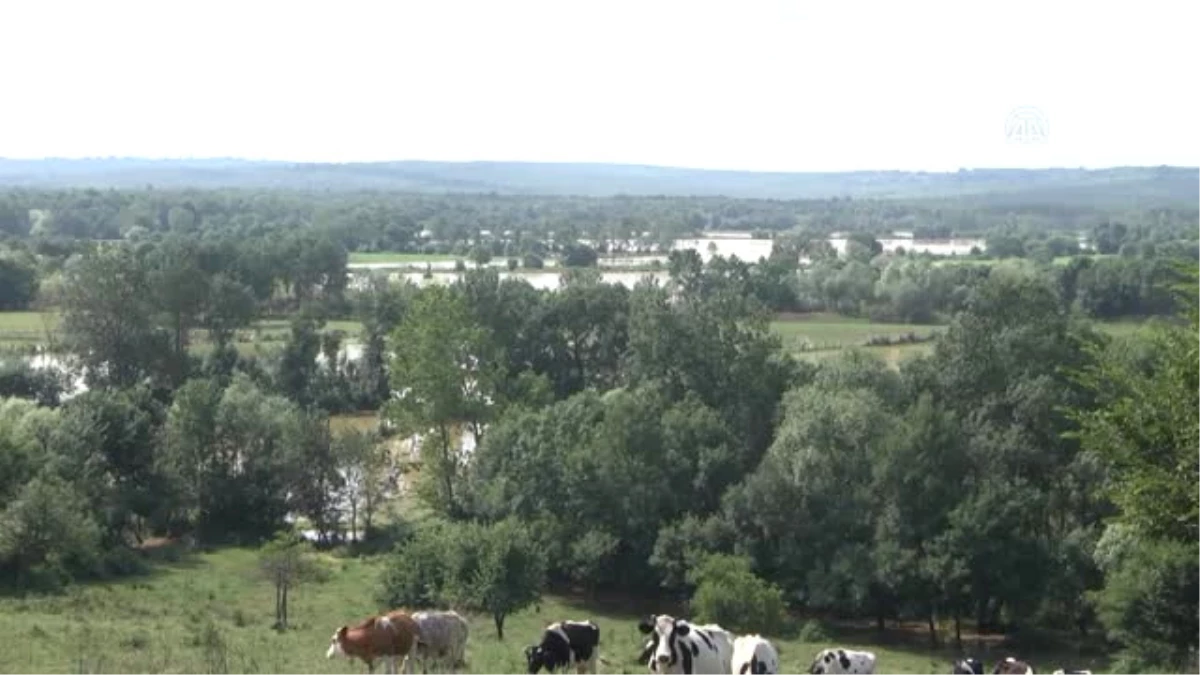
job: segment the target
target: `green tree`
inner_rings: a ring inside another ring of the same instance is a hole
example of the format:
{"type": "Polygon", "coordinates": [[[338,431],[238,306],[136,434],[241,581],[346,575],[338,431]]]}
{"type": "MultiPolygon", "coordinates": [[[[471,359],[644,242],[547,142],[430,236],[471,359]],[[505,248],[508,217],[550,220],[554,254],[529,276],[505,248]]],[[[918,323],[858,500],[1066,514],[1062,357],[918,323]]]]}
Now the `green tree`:
{"type": "Polygon", "coordinates": [[[175,517],[193,527],[201,540],[255,540],[279,529],[288,510],[287,496],[295,471],[288,461],[287,442],[300,415],[295,404],[280,396],[267,395],[243,373],[238,372],[224,390],[213,380],[191,379],[178,390],[167,416],[160,462],[180,498],[175,517]]]}
{"type": "Polygon", "coordinates": [[[1104,589],[1094,595],[1100,617],[1111,637],[1124,646],[1119,670],[1133,672],[1190,672],[1196,665],[1197,636],[1200,632],[1196,599],[1200,592],[1200,566],[1195,543],[1155,539],[1134,539],[1126,552],[1107,569],[1104,589]]]}
{"type": "Polygon", "coordinates": [[[156,310],[155,295],[144,264],[129,248],[114,246],[83,257],[65,270],[65,282],[62,291],[62,321],[60,327],[64,346],[79,357],[87,368],[87,378],[92,386],[129,387],[146,377],[160,373],[169,349],[167,333],[159,329],[153,317],[156,310]]]}
{"type": "Polygon", "coordinates": [[[467,524],[460,526],[461,545],[452,549],[448,563],[451,568],[444,592],[446,599],[460,606],[488,614],[493,619],[498,639],[504,640],[504,624],[507,617],[533,604],[540,598],[545,576],[544,560],[525,527],[515,520],[510,519],[490,525],[467,524]]]}
{"type": "Polygon", "coordinates": [[[349,521],[352,541],[358,541],[360,531],[364,539],[370,537],[372,533],[374,516],[383,500],[389,481],[389,458],[386,447],[375,434],[351,429],[337,434],[334,438],[334,454],[344,480],[343,495],[349,509],[349,521]],[[360,520],[362,525],[361,531],[359,527],[360,520]]]}
{"type": "Polygon", "coordinates": [[[1079,380],[1099,398],[1097,408],[1080,410],[1073,415],[1081,422],[1080,436],[1085,447],[1103,457],[1112,468],[1110,496],[1121,511],[1121,519],[1148,537],[1192,542],[1200,540],[1200,500],[1195,489],[1200,468],[1195,451],[1200,385],[1195,365],[1198,360],[1197,313],[1193,286],[1185,310],[1187,324],[1158,323],[1145,340],[1151,358],[1135,360],[1115,348],[1091,347],[1095,360],[1080,372],[1079,380]]]}
{"type": "Polygon", "coordinates": [[[490,400],[494,391],[494,367],[487,333],[473,321],[460,295],[453,289],[435,285],[423,289],[414,299],[403,322],[392,334],[393,357],[391,371],[392,387],[403,394],[390,403],[386,414],[405,433],[422,435],[421,448],[425,497],[433,507],[446,514],[457,515],[462,507],[457,493],[464,461],[456,436],[462,429],[471,429],[481,443],[483,425],[492,413],[490,400]]]}
{"type": "Polygon", "coordinates": [[[0,574],[1,584],[20,589],[56,590],[74,577],[92,573],[99,557],[101,533],[84,498],[68,484],[52,476],[40,476],[25,484],[15,499],[7,504],[0,514],[0,574]]]}
{"type": "Polygon", "coordinates": [[[273,584],[275,591],[275,621],[273,627],[277,630],[283,631],[288,629],[288,609],[289,591],[305,582],[322,581],[328,577],[327,572],[313,555],[309,544],[293,533],[285,532],[279,534],[262,548],[259,555],[259,573],[273,584]]]}

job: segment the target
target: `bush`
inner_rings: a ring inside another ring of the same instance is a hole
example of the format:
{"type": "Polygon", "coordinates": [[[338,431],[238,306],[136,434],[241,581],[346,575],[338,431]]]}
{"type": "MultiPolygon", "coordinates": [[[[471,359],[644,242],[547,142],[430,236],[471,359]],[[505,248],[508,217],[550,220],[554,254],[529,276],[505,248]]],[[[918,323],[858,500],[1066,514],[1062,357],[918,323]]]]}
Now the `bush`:
{"type": "Polygon", "coordinates": [[[798,638],[800,642],[813,644],[830,642],[832,640],[830,633],[822,622],[814,619],[804,623],[799,632],[798,638]]]}
{"type": "Polygon", "coordinates": [[[91,576],[95,573],[100,552],[101,532],[86,501],[72,486],[52,477],[39,477],[27,484],[18,496],[0,515],[0,583],[21,590],[58,590],[74,579],[91,576]]]}
{"type": "Polygon", "coordinates": [[[540,269],[544,268],[544,261],[540,256],[533,254],[528,254],[524,256],[522,263],[525,268],[530,269],[540,269]]]}
{"type": "Polygon", "coordinates": [[[395,554],[385,568],[381,576],[381,589],[377,598],[380,604],[387,607],[408,606],[417,608],[434,606],[440,603],[446,574],[446,566],[443,560],[449,546],[454,545],[454,538],[445,526],[429,525],[419,529],[407,543],[397,548],[395,554]]]}
{"type": "Polygon", "coordinates": [[[737,633],[764,632],[777,632],[778,624],[784,619],[784,605],[782,592],[778,587],[759,578],[752,572],[749,558],[725,554],[713,554],[704,558],[699,567],[688,574],[689,582],[697,586],[691,602],[691,609],[698,622],[715,622],[737,633]]]}

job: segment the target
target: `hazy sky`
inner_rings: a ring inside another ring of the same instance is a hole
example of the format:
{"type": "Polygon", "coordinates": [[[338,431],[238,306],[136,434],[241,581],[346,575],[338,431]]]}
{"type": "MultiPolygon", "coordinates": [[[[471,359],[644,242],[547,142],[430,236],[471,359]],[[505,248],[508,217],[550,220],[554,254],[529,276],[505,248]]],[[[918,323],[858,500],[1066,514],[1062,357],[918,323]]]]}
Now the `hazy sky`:
{"type": "Polygon", "coordinates": [[[969,1],[729,0],[723,2],[636,0],[548,0],[232,1],[12,0],[0,4],[0,157],[79,156],[238,157],[302,161],[457,160],[595,161],[756,170],[953,169],[967,167],[1198,164],[1195,13],[1190,2],[969,1]],[[1007,128],[1045,134],[1041,143],[1019,143],[1005,135],[1011,111],[1027,105],[1026,124],[1007,128]]]}

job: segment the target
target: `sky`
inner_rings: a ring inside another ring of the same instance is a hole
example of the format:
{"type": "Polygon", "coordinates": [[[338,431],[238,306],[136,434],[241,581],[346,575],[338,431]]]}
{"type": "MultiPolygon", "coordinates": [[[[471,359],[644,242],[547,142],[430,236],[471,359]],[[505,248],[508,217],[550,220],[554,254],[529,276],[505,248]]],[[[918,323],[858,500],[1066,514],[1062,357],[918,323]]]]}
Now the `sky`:
{"type": "Polygon", "coordinates": [[[786,0],[392,0],[386,1],[164,0],[16,0],[0,4],[0,157],[216,157],[333,162],[401,160],[606,162],[763,171],[922,170],[997,167],[1102,167],[1128,165],[1199,165],[1194,6],[1189,2],[1150,0],[1128,3],[1078,1],[786,0]]]}

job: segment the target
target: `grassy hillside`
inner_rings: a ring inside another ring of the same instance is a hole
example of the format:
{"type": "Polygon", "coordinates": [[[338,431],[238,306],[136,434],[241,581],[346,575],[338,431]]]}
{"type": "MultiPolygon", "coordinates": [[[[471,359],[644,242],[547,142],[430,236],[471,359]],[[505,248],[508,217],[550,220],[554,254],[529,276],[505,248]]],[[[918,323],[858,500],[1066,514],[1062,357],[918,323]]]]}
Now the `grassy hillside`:
{"type": "MultiPolygon", "coordinates": [[[[337,626],[356,621],[380,609],[372,601],[383,559],[321,556],[332,575],[327,582],[294,590],[289,611],[293,627],[282,634],[272,629],[274,588],[256,576],[256,552],[246,549],[231,549],[207,554],[185,554],[175,562],[159,562],[147,577],[78,587],[61,596],[0,599],[0,629],[7,637],[0,651],[0,672],[139,672],[146,673],[269,672],[321,673],[366,672],[361,663],[326,659],[324,653],[337,626]]],[[[551,596],[537,607],[509,618],[504,641],[498,641],[490,619],[472,614],[466,673],[524,673],[523,646],[537,639],[544,624],[565,618],[591,618],[602,627],[601,672],[646,673],[646,668],[636,662],[641,637],[636,628],[637,617],[643,613],[669,611],[674,608],[617,598],[592,602],[551,596]]],[[[791,635],[769,635],[780,647],[783,672],[804,672],[818,649],[836,645],[873,649],[878,654],[879,672],[912,673],[948,672],[954,649],[930,650],[919,631],[891,630],[882,637],[869,630],[844,627],[828,640],[805,642],[791,635]]],[[[1107,663],[1103,654],[1052,654],[1031,649],[1019,652],[1046,673],[1064,662],[1098,671],[1107,663]]],[[[970,635],[970,651],[991,663],[1011,651],[991,641],[978,643],[970,635]]]]}
{"type": "Polygon", "coordinates": [[[1028,199],[1051,204],[1073,203],[1092,206],[1098,198],[1110,203],[1152,205],[1178,203],[1192,208],[1200,197],[1196,168],[1156,167],[1127,167],[1095,170],[1073,169],[1007,170],[981,169],[944,173],[882,171],[789,173],[711,170],[616,164],[509,162],[446,162],[412,161],[335,164],[304,164],[226,159],[196,160],[96,159],[0,160],[0,186],[139,188],[149,184],[161,187],[222,187],[357,190],[366,189],[445,193],[458,192],[515,194],[636,195],[697,195],[797,199],[841,196],[908,199],[974,197],[997,204],[1028,199]]]}

